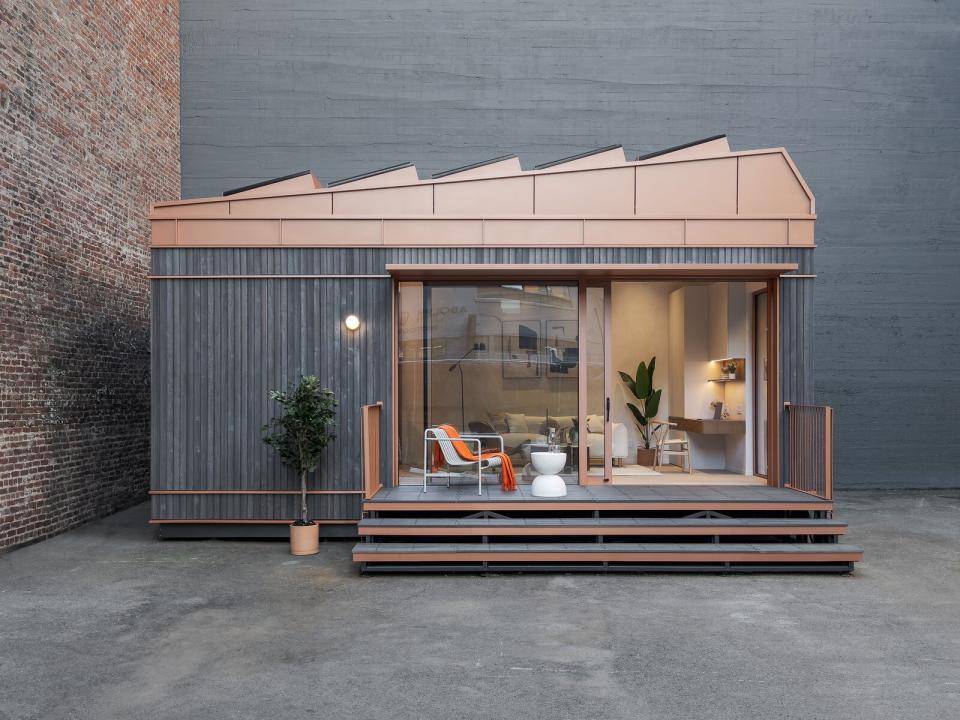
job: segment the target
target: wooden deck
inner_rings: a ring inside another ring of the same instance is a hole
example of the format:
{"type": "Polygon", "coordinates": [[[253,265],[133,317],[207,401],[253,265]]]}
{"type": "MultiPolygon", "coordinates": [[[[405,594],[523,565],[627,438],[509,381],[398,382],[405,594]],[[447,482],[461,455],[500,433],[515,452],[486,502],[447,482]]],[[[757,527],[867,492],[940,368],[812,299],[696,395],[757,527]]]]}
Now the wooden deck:
{"type": "Polygon", "coordinates": [[[830,512],[833,503],[796,490],[763,486],[718,485],[677,486],[655,485],[633,486],[602,485],[590,486],[568,485],[566,497],[545,499],[531,496],[530,485],[520,485],[516,492],[504,492],[498,486],[488,484],[479,495],[475,486],[429,486],[425,493],[420,486],[401,486],[382,489],[363,504],[366,511],[441,510],[522,510],[526,511],[581,510],[685,510],[695,507],[702,510],[782,510],[830,512]]]}
{"type": "Polygon", "coordinates": [[[850,572],[863,555],[859,548],[838,542],[847,533],[847,524],[833,518],[834,503],[797,490],[759,486],[725,485],[569,486],[566,498],[547,499],[532,497],[529,484],[507,494],[491,483],[479,495],[475,486],[410,486],[381,489],[363,504],[364,516],[357,527],[361,542],[354,547],[353,557],[364,572],[487,572],[528,571],[707,572],[850,572]]]}

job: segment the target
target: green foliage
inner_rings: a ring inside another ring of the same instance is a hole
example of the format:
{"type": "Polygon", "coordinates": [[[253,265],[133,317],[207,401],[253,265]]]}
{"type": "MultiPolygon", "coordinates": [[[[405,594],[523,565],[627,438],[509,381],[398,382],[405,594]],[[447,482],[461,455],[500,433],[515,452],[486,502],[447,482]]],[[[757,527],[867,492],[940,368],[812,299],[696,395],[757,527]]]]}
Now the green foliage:
{"type": "Polygon", "coordinates": [[[646,448],[650,449],[651,434],[649,426],[649,420],[657,415],[662,391],[658,389],[654,389],[653,380],[657,357],[653,357],[648,364],[641,361],[638,365],[635,378],[623,371],[619,371],[620,377],[631,393],[637,400],[637,404],[627,402],[627,406],[633,415],[639,429],[646,448]]]}
{"type": "Polygon", "coordinates": [[[306,475],[316,469],[325,448],[335,439],[336,415],[337,403],[333,391],[322,387],[319,379],[315,376],[301,376],[297,383],[291,383],[286,391],[274,390],[270,392],[270,398],[281,406],[282,412],[262,428],[264,442],[276,451],[282,463],[294,470],[301,481],[301,523],[308,523],[306,475]]]}

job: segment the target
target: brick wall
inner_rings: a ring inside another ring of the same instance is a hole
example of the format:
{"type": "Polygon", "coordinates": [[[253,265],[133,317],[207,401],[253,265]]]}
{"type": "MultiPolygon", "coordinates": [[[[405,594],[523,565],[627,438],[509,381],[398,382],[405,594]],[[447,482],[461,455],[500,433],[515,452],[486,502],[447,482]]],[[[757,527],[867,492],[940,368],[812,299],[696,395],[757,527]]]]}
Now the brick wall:
{"type": "Polygon", "coordinates": [[[151,200],[179,197],[179,7],[172,1],[99,2],[72,0],[0,0],[0,219],[0,550],[40,539],[144,499],[149,480],[149,382],[148,211],[151,200]]]}

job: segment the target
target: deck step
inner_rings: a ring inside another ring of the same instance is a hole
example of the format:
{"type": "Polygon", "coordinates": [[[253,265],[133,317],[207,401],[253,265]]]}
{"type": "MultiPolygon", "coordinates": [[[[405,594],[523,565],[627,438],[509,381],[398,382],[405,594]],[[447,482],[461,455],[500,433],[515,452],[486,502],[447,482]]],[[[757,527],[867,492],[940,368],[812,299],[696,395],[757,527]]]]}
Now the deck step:
{"type": "Polygon", "coordinates": [[[497,487],[486,486],[480,496],[473,489],[432,487],[425,493],[420,487],[402,486],[381,489],[375,496],[363,501],[364,512],[419,513],[493,511],[503,513],[528,512],[543,513],[595,511],[651,512],[679,512],[714,511],[726,514],[733,512],[808,512],[826,513],[833,510],[833,502],[793,490],[763,486],[567,486],[567,496],[556,498],[541,498],[531,495],[531,486],[522,484],[513,492],[503,492],[497,487]]]}
{"type": "Polygon", "coordinates": [[[815,498],[785,501],[744,501],[720,499],[615,500],[525,500],[521,501],[465,497],[461,500],[436,500],[428,498],[408,500],[380,500],[376,498],[363,502],[363,511],[368,512],[410,512],[493,511],[497,512],[536,511],[682,511],[691,512],[697,510],[724,512],[737,511],[765,511],[788,512],[805,511],[828,512],[833,510],[833,503],[815,498]]]}
{"type": "Polygon", "coordinates": [[[570,569],[655,569],[660,566],[692,571],[707,570],[753,569],[760,570],[820,569],[845,572],[852,570],[852,563],[862,560],[862,550],[856,546],[830,543],[805,544],[779,543],[522,543],[481,544],[477,543],[384,543],[360,542],[353,549],[353,561],[363,563],[365,572],[380,569],[462,570],[533,569],[564,566],[570,569]]]}
{"type": "Polygon", "coordinates": [[[606,518],[399,518],[362,519],[358,526],[358,535],[366,537],[409,536],[512,536],[525,535],[538,536],[655,535],[659,536],[738,535],[821,535],[832,536],[846,534],[848,524],[835,520],[784,518],[640,518],[636,517],[606,518]]]}

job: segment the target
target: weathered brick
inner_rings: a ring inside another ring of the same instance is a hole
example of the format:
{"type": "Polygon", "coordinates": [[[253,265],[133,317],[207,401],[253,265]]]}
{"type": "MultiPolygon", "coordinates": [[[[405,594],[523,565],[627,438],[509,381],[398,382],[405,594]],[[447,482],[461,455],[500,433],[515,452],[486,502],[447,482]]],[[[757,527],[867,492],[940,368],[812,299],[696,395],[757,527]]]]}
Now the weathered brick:
{"type": "Polygon", "coordinates": [[[177,2],[80,3],[69,0],[21,0],[0,6],[0,174],[0,550],[32,542],[143,500],[149,484],[149,384],[148,213],[151,200],[179,197],[179,8],[177,2]]]}

